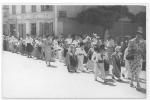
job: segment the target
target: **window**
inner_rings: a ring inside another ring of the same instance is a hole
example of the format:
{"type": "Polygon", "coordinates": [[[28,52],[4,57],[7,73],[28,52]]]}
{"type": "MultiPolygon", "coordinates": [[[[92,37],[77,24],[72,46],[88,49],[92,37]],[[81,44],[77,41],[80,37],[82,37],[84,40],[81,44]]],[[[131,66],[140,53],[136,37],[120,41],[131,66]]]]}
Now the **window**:
{"type": "Polygon", "coordinates": [[[16,14],[16,5],[12,5],[12,14],[16,14]]]}
{"type": "Polygon", "coordinates": [[[22,5],[22,13],[25,13],[25,5],[22,5]]]}
{"type": "Polygon", "coordinates": [[[41,7],[41,11],[52,11],[53,10],[53,6],[51,5],[42,5],[41,7]]]}
{"type": "Polygon", "coordinates": [[[36,5],[32,5],[32,12],[36,12],[36,5]]]}
{"type": "Polygon", "coordinates": [[[62,18],[66,18],[66,11],[59,11],[59,17],[62,18]]]}

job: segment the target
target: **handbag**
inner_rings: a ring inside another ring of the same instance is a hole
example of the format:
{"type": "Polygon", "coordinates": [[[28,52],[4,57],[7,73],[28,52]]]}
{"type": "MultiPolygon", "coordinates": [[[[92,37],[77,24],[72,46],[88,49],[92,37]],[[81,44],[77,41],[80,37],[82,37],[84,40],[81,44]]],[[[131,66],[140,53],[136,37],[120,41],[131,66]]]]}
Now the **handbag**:
{"type": "Polygon", "coordinates": [[[121,61],[121,66],[125,66],[125,61],[123,61],[125,60],[121,61]]]}
{"type": "Polygon", "coordinates": [[[134,60],[134,54],[133,53],[129,53],[126,57],[127,60],[134,60]]]}

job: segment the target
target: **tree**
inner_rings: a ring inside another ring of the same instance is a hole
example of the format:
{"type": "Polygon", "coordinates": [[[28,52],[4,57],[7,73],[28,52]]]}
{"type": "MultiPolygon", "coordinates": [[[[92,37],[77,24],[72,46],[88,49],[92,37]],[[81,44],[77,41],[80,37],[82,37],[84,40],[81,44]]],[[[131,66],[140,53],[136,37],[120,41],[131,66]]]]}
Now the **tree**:
{"type": "Polygon", "coordinates": [[[146,39],[146,33],[145,35],[146,31],[146,12],[140,12],[135,15],[132,13],[128,13],[128,18],[129,18],[131,23],[136,23],[140,26],[142,27],[144,34],[144,39],[146,39]]]}
{"type": "Polygon", "coordinates": [[[77,21],[81,24],[86,23],[96,25],[101,25],[99,26],[103,27],[103,32],[102,36],[104,40],[105,33],[107,29],[108,30],[112,28],[115,22],[119,20],[121,18],[123,18],[127,16],[129,12],[128,8],[125,6],[95,6],[97,7],[93,7],[86,9],[88,10],[83,11],[78,14],[76,20],[77,18],[77,21]]]}

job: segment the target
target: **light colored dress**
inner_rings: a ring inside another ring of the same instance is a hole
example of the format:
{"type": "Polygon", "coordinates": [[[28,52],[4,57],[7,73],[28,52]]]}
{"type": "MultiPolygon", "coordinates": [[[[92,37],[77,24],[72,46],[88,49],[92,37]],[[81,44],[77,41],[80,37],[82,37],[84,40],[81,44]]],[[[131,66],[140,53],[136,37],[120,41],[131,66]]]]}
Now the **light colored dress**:
{"type": "Polygon", "coordinates": [[[121,54],[123,53],[119,52],[114,52],[111,57],[112,59],[113,67],[112,71],[113,75],[114,75],[118,78],[122,77],[121,76],[121,54]]]}
{"type": "MultiPolygon", "coordinates": [[[[135,76],[139,76],[140,73],[142,68],[142,54],[134,54],[134,60],[129,60],[130,70],[131,71],[131,75],[135,76]]],[[[128,50],[140,51],[144,52],[146,49],[146,44],[145,40],[141,40],[143,39],[139,40],[139,42],[136,41],[136,38],[133,38],[135,39],[130,40],[128,46],[128,50]]]]}
{"type": "Polygon", "coordinates": [[[46,61],[50,62],[51,60],[51,48],[52,42],[51,41],[47,39],[46,41],[45,39],[45,44],[44,48],[45,52],[45,57],[46,61]]]}
{"type": "Polygon", "coordinates": [[[108,41],[107,39],[106,43],[108,55],[109,60],[111,61],[111,55],[113,54],[115,45],[114,40],[113,41],[112,39],[108,41]]]}

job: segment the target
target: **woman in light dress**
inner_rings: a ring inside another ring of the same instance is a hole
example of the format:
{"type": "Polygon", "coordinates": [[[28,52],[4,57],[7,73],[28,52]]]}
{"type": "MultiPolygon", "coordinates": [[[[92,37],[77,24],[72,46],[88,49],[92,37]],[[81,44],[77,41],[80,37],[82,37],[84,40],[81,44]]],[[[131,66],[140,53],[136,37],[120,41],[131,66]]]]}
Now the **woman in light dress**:
{"type": "Polygon", "coordinates": [[[51,52],[52,40],[50,35],[47,35],[46,37],[44,49],[45,51],[45,57],[47,66],[50,67],[51,65],[50,66],[51,56],[51,52]]]}

